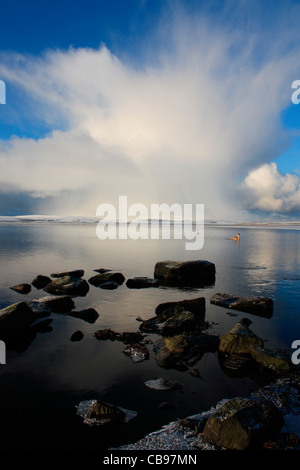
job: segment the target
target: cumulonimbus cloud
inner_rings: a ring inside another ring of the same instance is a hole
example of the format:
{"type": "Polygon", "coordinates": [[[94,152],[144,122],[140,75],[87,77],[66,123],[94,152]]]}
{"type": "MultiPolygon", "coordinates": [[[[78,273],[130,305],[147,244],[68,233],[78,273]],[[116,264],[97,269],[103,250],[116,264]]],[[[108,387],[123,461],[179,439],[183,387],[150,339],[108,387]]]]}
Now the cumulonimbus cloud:
{"type": "Polygon", "coordinates": [[[60,213],[95,215],[96,207],[103,202],[116,202],[120,194],[128,195],[130,202],[204,203],[207,217],[229,217],[239,209],[248,208],[252,205],[259,209],[288,211],[298,199],[297,185],[293,176],[278,177],[274,166],[268,165],[289,145],[289,139],[280,122],[280,112],[290,104],[290,85],[297,73],[296,50],[295,44],[300,44],[300,34],[290,30],[294,43],[286,45],[285,30],[276,31],[276,38],[259,33],[250,35],[239,28],[230,29],[214,26],[208,18],[191,19],[182,14],[179,19],[173,18],[173,27],[168,29],[169,47],[157,48],[154,61],[146,60],[140,68],[114,54],[103,44],[97,49],[85,48],[49,51],[39,57],[27,57],[14,54],[3,55],[0,70],[1,77],[30,97],[31,103],[28,113],[54,129],[46,136],[38,139],[14,138],[0,144],[0,182],[3,193],[12,189],[36,197],[54,197],[53,211],[60,213]],[[76,200],[76,207],[72,207],[72,198],[61,198],[61,194],[67,192],[71,195],[80,192],[81,198],[76,200]],[[263,172],[270,176],[270,187],[264,192],[261,185],[263,172]],[[236,195],[243,188],[252,201],[241,198],[238,203],[236,195]],[[285,190],[289,193],[285,203],[278,203],[285,198],[285,190]],[[248,175],[250,169],[262,167],[248,175]]]}

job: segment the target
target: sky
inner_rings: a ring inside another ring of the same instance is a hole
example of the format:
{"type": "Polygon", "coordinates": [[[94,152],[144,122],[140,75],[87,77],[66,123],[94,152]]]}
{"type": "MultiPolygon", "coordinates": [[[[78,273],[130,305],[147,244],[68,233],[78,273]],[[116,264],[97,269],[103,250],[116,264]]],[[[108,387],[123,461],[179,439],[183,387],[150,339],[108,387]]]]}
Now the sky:
{"type": "Polygon", "coordinates": [[[297,96],[297,88],[292,88],[292,83],[300,79],[300,1],[230,0],[217,1],[169,0],[51,0],[13,0],[1,3],[0,56],[0,78],[6,85],[6,104],[0,104],[0,216],[40,214],[95,216],[98,205],[104,203],[118,204],[119,195],[127,195],[129,204],[204,204],[206,219],[236,221],[300,221],[300,106],[292,101],[292,95],[297,96]]]}

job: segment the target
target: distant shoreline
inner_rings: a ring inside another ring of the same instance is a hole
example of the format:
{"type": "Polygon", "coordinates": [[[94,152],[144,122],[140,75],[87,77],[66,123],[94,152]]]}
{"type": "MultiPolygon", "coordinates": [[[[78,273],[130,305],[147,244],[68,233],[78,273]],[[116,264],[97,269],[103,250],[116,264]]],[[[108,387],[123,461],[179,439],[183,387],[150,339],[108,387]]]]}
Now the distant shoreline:
{"type": "MultiPolygon", "coordinates": [[[[98,217],[62,216],[27,215],[25,216],[0,216],[0,225],[19,224],[27,224],[40,223],[47,224],[45,223],[66,224],[96,224],[102,220],[98,217]]],[[[208,220],[204,222],[204,226],[209,227],[209,226],[220,227],[279,227],[283,228],[287,227],[300,228],[300,221],[296,222],[292,221],[278,222],[249,222],[219,221],[208,220]]],[[[139,222],[147,224],[154,223],[160,224],[169,223],[172,225],[179,225],[183,223],[188,223],[188,221],[172,220],[153,220],[150,219],[146,220],[142,220],[139,222]]],[[[122,221],[117,221],[116,224],[122,224],[122,221]]],[[[195,221],[190,221],[191,224],[195,224],[195,221]]],[[[107,224],[107,219],[103,221],[107,224]]],[[[132,221],[128,221],[127,225],[132,221]]]]}

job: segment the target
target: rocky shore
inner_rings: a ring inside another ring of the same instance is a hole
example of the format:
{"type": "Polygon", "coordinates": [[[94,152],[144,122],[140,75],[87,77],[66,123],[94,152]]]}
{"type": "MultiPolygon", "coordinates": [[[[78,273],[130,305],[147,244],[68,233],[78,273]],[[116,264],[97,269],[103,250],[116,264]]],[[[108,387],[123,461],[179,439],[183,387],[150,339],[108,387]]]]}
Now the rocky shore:
{"type": "MultiPolygon", "coordinates": [[[[150,354],[154,354],[157,365],[163,369],[174,369],[196,373],[191,367],[207,352],[212,352],[218,356],[220,367],[233,375],[241,372],[245,375],[254,371],[263,374],[271,374],[271,384],[254,392],[249,396],[222,400],[212,409],[169,424],[134,444],[119,447],[124,449],[230,449],[243,450],[255,448],[299,448],[300,429],[299,410],[299,369],[291,362],[291,351],[271,350],[266,348],[264,342],[251,327],[252,321],[247,317],[243,318],[228,331],[220,336],[210,333],[210,324],[205,319],[206,304],[204,296],[192,299],[172,300],[158,305],[150,319],[140,320],[138,331],[116,332],[109,328],[94,331],[94,337],[100,341],[116,341],[124,345],[123,353],[131,358],[132,362],[142,362],[149,359],[150,354]],[[148,339],[150,334],[156,335],[157,339],[154,343],[148,339]]],[[[8,346],[14,348],[16,343],[27,336],[32,338],[44,323],[47,329],[52,313],[62,313],[94,324],[100,314],[91,307],[76,312],[76,297],[86,297],[91,287],[102,289],[116,289],[125,282],[128,289],[146,289],[172,286],[189,287],[214,285],[216,268],[213,263],[203,260],[179,262],[181,261],[159,261],[154,268],[154,278],[140,277],[126,279],[122,273],[103,268],[95,269],[95,275],[85,281],[83,269],[53,273],[49,276],[38,274],[31,282],[12,286],[13,290],[23,296],[33,291],[31,287],[46,292],[44,296],[10,305],[0,311],[0,339],[5,341],[8,346]]],[[[210,303],[235,311],[271,318],[273,313],[273,300],[265,297],[241,297],[233,294],[217,293],[210,297],[210,303]]],[[[90,424],[104,425],[109,422],[115,425],[129,413],[132,419],[135,415],[134,411],[122,410],[116,405],[94,400],[78,404],[79,414],[90,424]]],[[[144,385],[159,389],[178,385],[159,380],[149,380],[144,385]]],[[[70,341],[81,341],[84,335],[79,329],[70,336],[70,341]]]]}

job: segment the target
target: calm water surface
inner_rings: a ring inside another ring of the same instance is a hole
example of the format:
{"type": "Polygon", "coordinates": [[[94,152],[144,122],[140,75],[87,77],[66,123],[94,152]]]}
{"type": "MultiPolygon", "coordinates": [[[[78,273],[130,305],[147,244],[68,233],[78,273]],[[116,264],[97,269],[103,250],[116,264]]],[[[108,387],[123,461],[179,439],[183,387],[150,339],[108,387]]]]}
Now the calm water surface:
{"type": "MultiPolygon", "coordinates": [[[[76,310],[93,306],[99,313],[99,318],[93,324],[62,314],[52,314],[50,327],[46,331],[36,333],[17,348],[7,351],[6,364],[0,366],[1,449],[87,449],[102,450],[135,441],[173,420],[206,410],[223,398],[245,394],[270,380],[265,376],[233,378],[222,370],[216,353],[207,353],[193,366],[199,370],[201,378],[193,377],[188,371],[164,370],[157,365],[150,345],[150,360],[134,364],[129,357],[123,354],[123,343],[96,340],[94,334],[98,329],[111,328],[117,332],[138,331],[140,324],[136,317],[151,318],[158,303],[204,296],[206,300],[206,319],[210,324],[209,333],[220,335],[229,330],[240,319],[246,316],[252,320],[251,330],[263,339],[267,348],[289,348],[294,340],[299,338],[300,272],[300,231],[292,228],[206,226],[204,247],[199,251],[185,251],[185,240],[122,240],[98,241],[94,225],[26,223],[0,225],[0,308],[19,301],[43,296],[44,292],[34,288],[26,297],[9,289],[13,285],[25,282],[30,283],[37,274],[49,275],[53,272],[75,269],[85,269],[85,280],[95,274],[93,270],[102,267],[122,272],[126,278],[137,276],[153,276],[155,263],[160,260],[180,260],[205,259],[216,264],[216,282],[211,288],[182,290],[173,288],[128,289],[125,283],[116,290],[109,291],[91,286],[87,297],[75,297],[76,310]],[[137,418],[114,429],[86,426],[76,412],[76,407],[81,400],[100,399],[137,412],[137,418]],[[271,297],[274,301],[274,313],[271,319],[236,312],[236,316],[227,315],[227,309],[209,304],[210,297],[217,292],[271,297]],[[159,392],[148,389],[143,382],[160,377],[174,379],[181,383],[183,389],[167,392],[159,392]],[[78,342],[69,341],[75,330],[81,330],[85,336],[78,342]],[[242,237],[239,244],[228,240],[238,230],[242,237]],[[158,408],[165,401],[172,403],[174,408],[158,408]]],[[[148,335],[152,341],[159,339],[157,335],[148,335]]]]}

